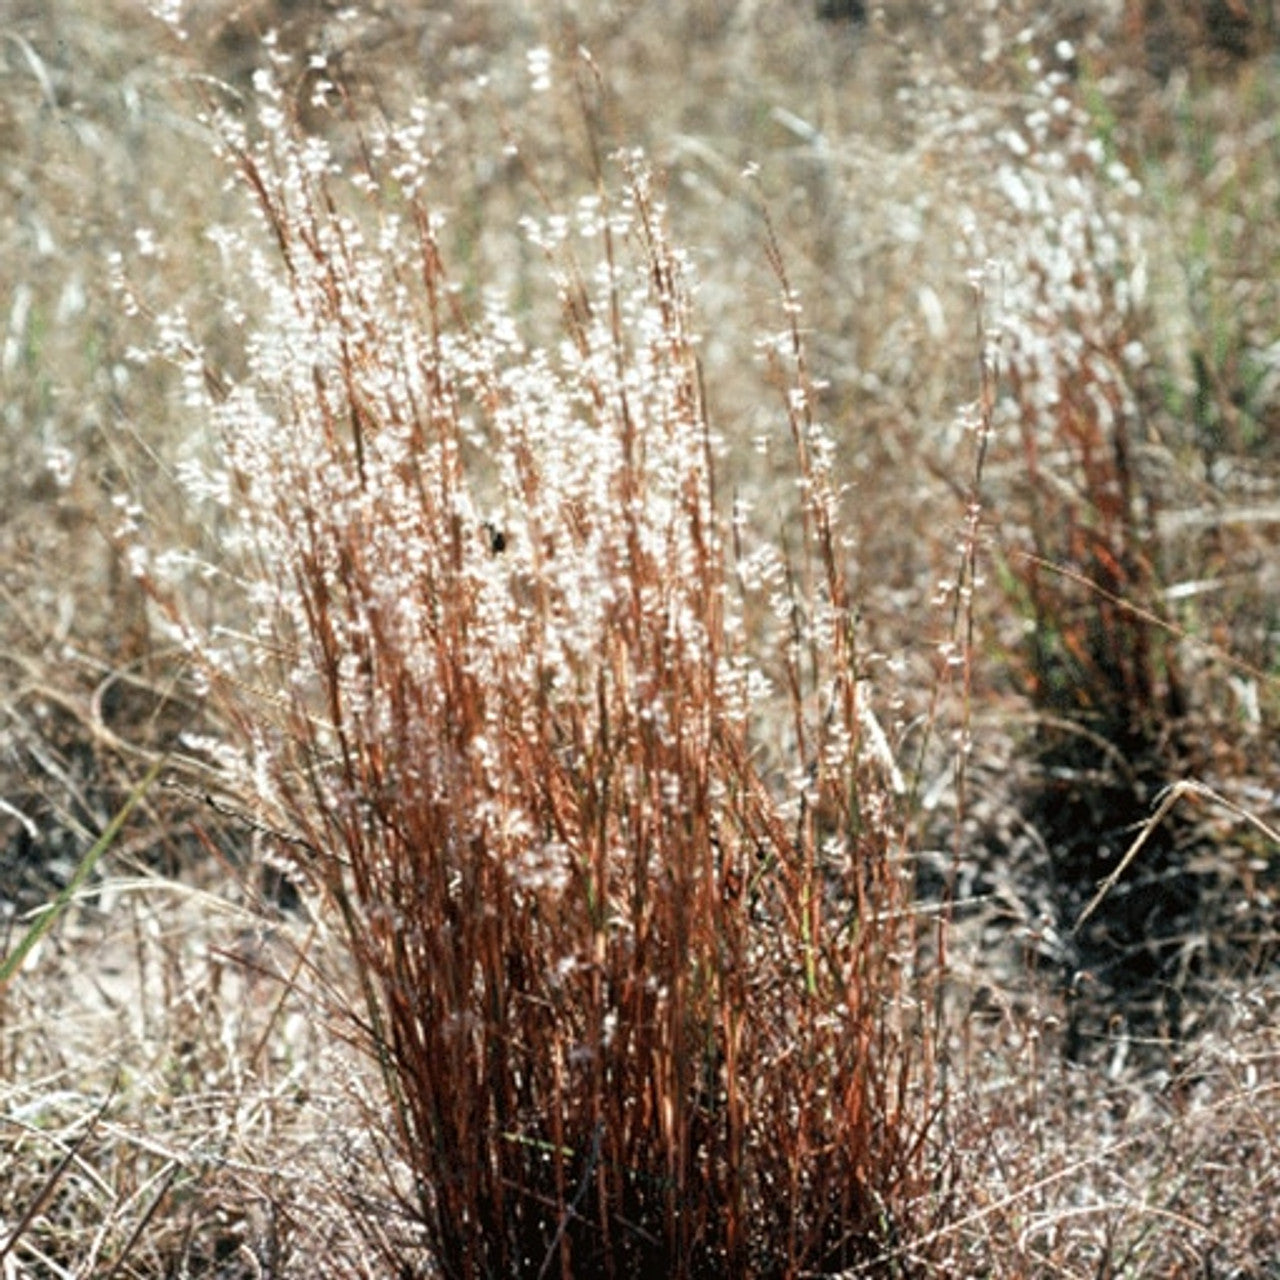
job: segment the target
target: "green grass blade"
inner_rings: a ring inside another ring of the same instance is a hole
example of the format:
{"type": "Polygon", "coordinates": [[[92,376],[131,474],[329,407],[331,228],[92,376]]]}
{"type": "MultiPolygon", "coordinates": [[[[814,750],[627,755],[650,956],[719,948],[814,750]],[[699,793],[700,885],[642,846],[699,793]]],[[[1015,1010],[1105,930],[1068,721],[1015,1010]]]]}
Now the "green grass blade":
{"type": "Polygon", "coordinates": [[[47,933],[91,874],[99,859],[115,842],[133,810],[155,781],[164,766],[164,757],[153,764],[97,839],[81,860],[73,875],[52,901],[39,909],[22,939],[0,963],[0,990],[4,989],[19,969],[28,954],[47,933]]]}

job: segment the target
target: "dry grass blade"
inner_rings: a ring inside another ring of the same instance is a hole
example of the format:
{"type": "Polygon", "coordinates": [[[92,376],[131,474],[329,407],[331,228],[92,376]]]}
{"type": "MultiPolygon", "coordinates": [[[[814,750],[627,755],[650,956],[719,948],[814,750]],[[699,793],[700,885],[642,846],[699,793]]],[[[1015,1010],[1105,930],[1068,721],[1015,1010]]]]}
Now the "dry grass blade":
{"type": "Polygon", "coordinates": [[[1139,833],[1076,920],[1072,933],[1076,933],[1094,913],[1147,843],[1151,835],[1178,801],[1185,797],[1213,803],[1252,826],[1280,849],[1280,832],[1249,810],[1196,780],[1182,780],[1169,786],[1161,797],[1155,810],[1143,825],[1139,833]]]}
{"type": "Polygon", "coordinates": [[[1191,634],[1184,628],[1153,610],[1106,589],[1100,583],[1066,564],[1056,563],[1029,552],[1019,551],[1014,553],[1018,559],[1071,582],[1103,600],[1109,605],[1143,624],[1149,625],[1209,656],[1216,663],[1265,683],[1275,684],[1280,678],[1223,650],[1219,646],[1191,634]]]}
{"type": "Polygon", "coordinates": [[[127,1263],[137,1244],[142,1240],[147,1228],[163,1205],[173,1183],[183,1168],[177,1160],[171,1160],[155,1179],[157,1184],[146,1207],[121,1245],[109,1270],[104,1273],[103,1280],[113,1280],[127,1263]]]}
{"type": "Polygon", "coordinates": [[[93,1115],[89,1117],[81,1133],[66,1150],[20,1216],[13,1229],[0,1246],[0,1264],[4,1263],[31,1224],[54,1193],[65,1174],[91,1136],[112,1102],[113,1095],[109,1095],[93,1115]]]}

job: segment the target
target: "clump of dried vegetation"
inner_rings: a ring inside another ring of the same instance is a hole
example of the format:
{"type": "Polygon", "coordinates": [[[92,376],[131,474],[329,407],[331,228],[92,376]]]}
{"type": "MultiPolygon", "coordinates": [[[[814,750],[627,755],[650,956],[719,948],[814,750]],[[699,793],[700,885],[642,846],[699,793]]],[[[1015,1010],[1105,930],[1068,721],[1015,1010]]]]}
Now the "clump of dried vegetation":
{"type": "Polygon", "coordinates": [[[1276,246],[1265,216],[1280,189],[1266,6],[821,5],[561,6],[553,21],[485,4],[344,12],[276,4],[176,6],[184,37],[149,13],[65,1],[19,9],[4,46],[0,128],[14,145],[5,244],[3,599],[0,621],[0,1260],[6,1276],[1271,1275],[1280,1262],[1274,897],[1277,889],[1276,246]]]}

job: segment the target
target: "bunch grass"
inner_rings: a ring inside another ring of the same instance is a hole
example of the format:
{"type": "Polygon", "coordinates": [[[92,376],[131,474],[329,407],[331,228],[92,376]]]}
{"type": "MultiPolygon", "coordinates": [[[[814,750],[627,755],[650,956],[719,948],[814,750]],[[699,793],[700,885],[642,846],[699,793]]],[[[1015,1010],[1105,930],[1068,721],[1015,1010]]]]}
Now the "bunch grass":
{"type": "Polygon", "coordinates": [[[180,334],[169,347],[218,428],[226,469],[199,482],[237,507],[241,579],[253,612],[232,644],[189,623],[160,562],[134,561],[245,743],[226,780],[287,840],[277,854],[317,911],[338,920],[355,985],[348,1017],[384,1080],[387,1155],[406,1171],[395,1192],[411,1232],[396,1245],[451,1276],[796,1275],[845,1267],[892,1247],[923,1184],[930,1119],[929,1024],[914,1005],[914,944],[897,801],[882,759],[864,750],[870,696],[862,681],[830,447],[816,418],[796,309],[776,241],[771,248],[787,318],[771,355],[787,388],[779,416],[795,454],[796,527],[777,549],[756,537],[716,488],[718,441],[704,404],[688,264],[668,239],[660,196],[640,158],[618,157],[619,194],[601,172],[576,224],[529,224],[561,302],[560,341],[531,346],[496,303],[471,316],[448,274],[413,129],[369,139],[350,183],[263,77],[264,109],[253,128],[218,113],[225,155],[257,209],[268,250],[242,244],[270,317],[249,342],[242,379],[215,372],[195,342],[180,334]],[[781,778],[761,770],[757,716],[769,697],[785,710],[781,778]]]}

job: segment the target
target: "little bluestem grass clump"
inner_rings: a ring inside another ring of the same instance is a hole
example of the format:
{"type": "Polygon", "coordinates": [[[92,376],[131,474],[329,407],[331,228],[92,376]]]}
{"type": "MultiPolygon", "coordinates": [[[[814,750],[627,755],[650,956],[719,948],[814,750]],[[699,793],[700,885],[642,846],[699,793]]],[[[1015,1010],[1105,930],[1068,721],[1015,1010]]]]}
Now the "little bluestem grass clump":
{"type": "Polygon", "coordinates": [[[246,326],[238,373],[217,369],[181,315],[163,317],[161,351],[182,366],[188,403],[212,428],[220,461],[187,474],[192,500],[220,537],[221,626],[197,625],[184,603],[194,566],[135,535],[134,566],[241,739],[217,752],[225,784],[280,836],[275,852],[313,910],[339,920],[354,984],[348,1015],[385,1085],[380,1131],[404,1230],[394,1234],[397,1267],[462,1276],[792,1275],[894,1256],[924,1182],[930,1084],[928,1019],[919,1014],[895,780],[861,675],[830,448],[814,411],[793,298],[774,248],[787,324],[767,345],[789,388],[777,416],[796,456],[796,528],[771,552],[741,508],[730,518],[715,475],[724,452],[704,406],[688,262],[667,236],[659,191],[639,156],[620,154],[572,216],[525,221],[561,304],[558,336],[536,345],[499,297],[466,306],[444,263],[425,114],[362,140],[354,172],[293,125],[288,99],[263,75],[253,125],[214,112],[223,158],[256,205],[261,237],[216,231],[212,239],[248,282],[229,315],[246,326]]]}

